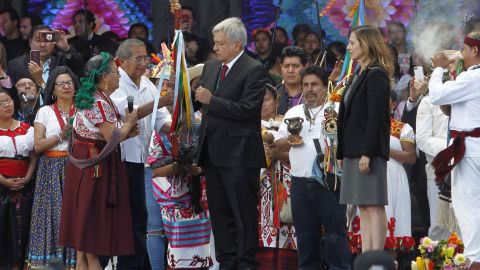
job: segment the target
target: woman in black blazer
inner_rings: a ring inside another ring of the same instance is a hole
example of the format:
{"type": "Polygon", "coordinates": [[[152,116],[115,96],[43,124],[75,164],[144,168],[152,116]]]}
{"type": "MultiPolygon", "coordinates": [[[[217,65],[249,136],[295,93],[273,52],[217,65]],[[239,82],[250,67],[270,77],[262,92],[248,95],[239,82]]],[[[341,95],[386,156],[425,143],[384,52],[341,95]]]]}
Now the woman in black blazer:
{"type": "Polygon", "coordinates": [[[389,104],[390,78],[393,74],[393,60],[378,30],[370,26],[361,26],[352,31],[347,49],[350,53],[352,59],[360,66],[359,70],[350,81],[343,94],[338,115],[338,140],[337,159],[341,160],[343,173],[340,197],[340,203],[358,205],[360,210],[360,223],[362,238],[362,251],[375,250],[383,250],[387,228],[387,221],[384,205],[388,204],[387,193],[387,179],[386,168],[389,155],[390,118],[389,113],[389,104]]]}

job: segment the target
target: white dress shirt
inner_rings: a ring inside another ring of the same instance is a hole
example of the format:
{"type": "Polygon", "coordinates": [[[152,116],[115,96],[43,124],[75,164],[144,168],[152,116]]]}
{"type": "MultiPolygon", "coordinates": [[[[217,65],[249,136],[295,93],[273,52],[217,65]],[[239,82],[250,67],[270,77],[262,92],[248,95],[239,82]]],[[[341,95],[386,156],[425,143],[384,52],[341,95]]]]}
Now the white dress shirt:
{"type": "MultiPolygon", "coordinates": [[[[455,81],[448,81],[442,84],[444,69],[439,67],[434,69],[429,84],[429,90],[432,104],[437,105],[446,105],[451,104],[450,129],[458,131],[470,131],[476,128],[480,128],[480,69],[472,69],[475,67],[470,67],[467,71],[463,72],[457,77],[455,81]]],[[[466,148],[465,157],[480,157],[480,138],[466,137],[465,142],[466,148]]]]}
{"type": "MultiPolygon", "coordinates": [[[[156,92],[156,87],[147,77],[143,76],[141,78],[140,85],[138,88],[123,69],[119,68],[120,77],[119,88],[112,93],[110,97],[120,113],[122,120],[125,120],[126,114],[126,110],[128,106],[127,97],[132,95],[134,98],[134,108],[154,100],[156,92]]],[[[145,163],[147,159],[150,135],[152,131],[150,124],[151,122],[151,113],[137,122],[140,127],[140,134],[133,138],[128,139],[121,143],[122,160],[137,163],[145,163]]],[[[158,111],[155,122],[155,130],[160,130],[165,123],[171,122],[171,118],[170,114],[166,108],[162,106],[158,111]]]]}
{"type": "Polygon", "coordinates": [[[447,147],[448,117],[443,113],[438,105],[433,105],[430,96],[427,96],[422,99],[417,111],[416,122],[416,137],[417,145],[426,155],[427,162],[426,167],[426,171],[428,179],[434,179],[435,175],[433,169],[430,164],[438,153],[447,147]]]}

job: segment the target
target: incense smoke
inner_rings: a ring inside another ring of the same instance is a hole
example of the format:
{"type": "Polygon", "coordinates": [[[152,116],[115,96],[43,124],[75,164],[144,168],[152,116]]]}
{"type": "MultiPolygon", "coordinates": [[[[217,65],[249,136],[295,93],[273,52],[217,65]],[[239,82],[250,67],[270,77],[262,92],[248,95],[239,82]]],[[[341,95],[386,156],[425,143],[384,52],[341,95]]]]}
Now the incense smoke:
{"type": "Polygon", "coordinates": [[[422,27],[421,25],[414,34],[413,43],[415,52],[421,57],[428,60],[437,52],[443,50],[460,50],[462,45],[461,41],[463,36],[462,28],[464,23],[460,21],[457,25],[450,23],[438,23],[426,24],[422,27]]]}
{"type": "Polygon", "coordinates": [[[428,60],[437,52],[443,50],[449,50],[453,49],[458,50],[462,48],[463,29],[465,17],[461,8],[462,1],[431,0],[427,0],[418,5],[417,16],[411,26],[412,39],[415,52],[421,57],[428,60]]]}

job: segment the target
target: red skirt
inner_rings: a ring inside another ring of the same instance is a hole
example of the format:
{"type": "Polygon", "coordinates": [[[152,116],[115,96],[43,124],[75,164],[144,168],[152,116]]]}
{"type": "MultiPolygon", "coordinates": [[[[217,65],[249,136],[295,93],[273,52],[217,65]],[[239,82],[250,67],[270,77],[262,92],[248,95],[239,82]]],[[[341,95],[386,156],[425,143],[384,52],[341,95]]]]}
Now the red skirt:
{"type": "MultiPolygon", "coordinates": [[[[68,160],[66,169],[60,225],[60,244],[84,252],[98,255],[113,256],[129,255],[135,253],[131,215],[125,166],[120,159],[120,150],[119,147],[113,151],[96,165],[81,170],[68,160]]],[[[88,159],[99,154],[105,145],[105,141],[88,140],[77,135],[73,143],[72,154],[76,159],[88,159]]]]}

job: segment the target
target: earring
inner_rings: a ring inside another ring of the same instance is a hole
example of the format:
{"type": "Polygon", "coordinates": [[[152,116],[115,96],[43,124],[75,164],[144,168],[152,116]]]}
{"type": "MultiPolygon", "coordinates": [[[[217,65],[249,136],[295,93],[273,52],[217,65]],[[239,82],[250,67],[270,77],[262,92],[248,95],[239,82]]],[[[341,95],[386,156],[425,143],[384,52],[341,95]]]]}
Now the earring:
{"type": "Polygon", "coordinates": [[[56,99],[56,96],[54,92],[52,95],[52,100],[56,99]]]}

